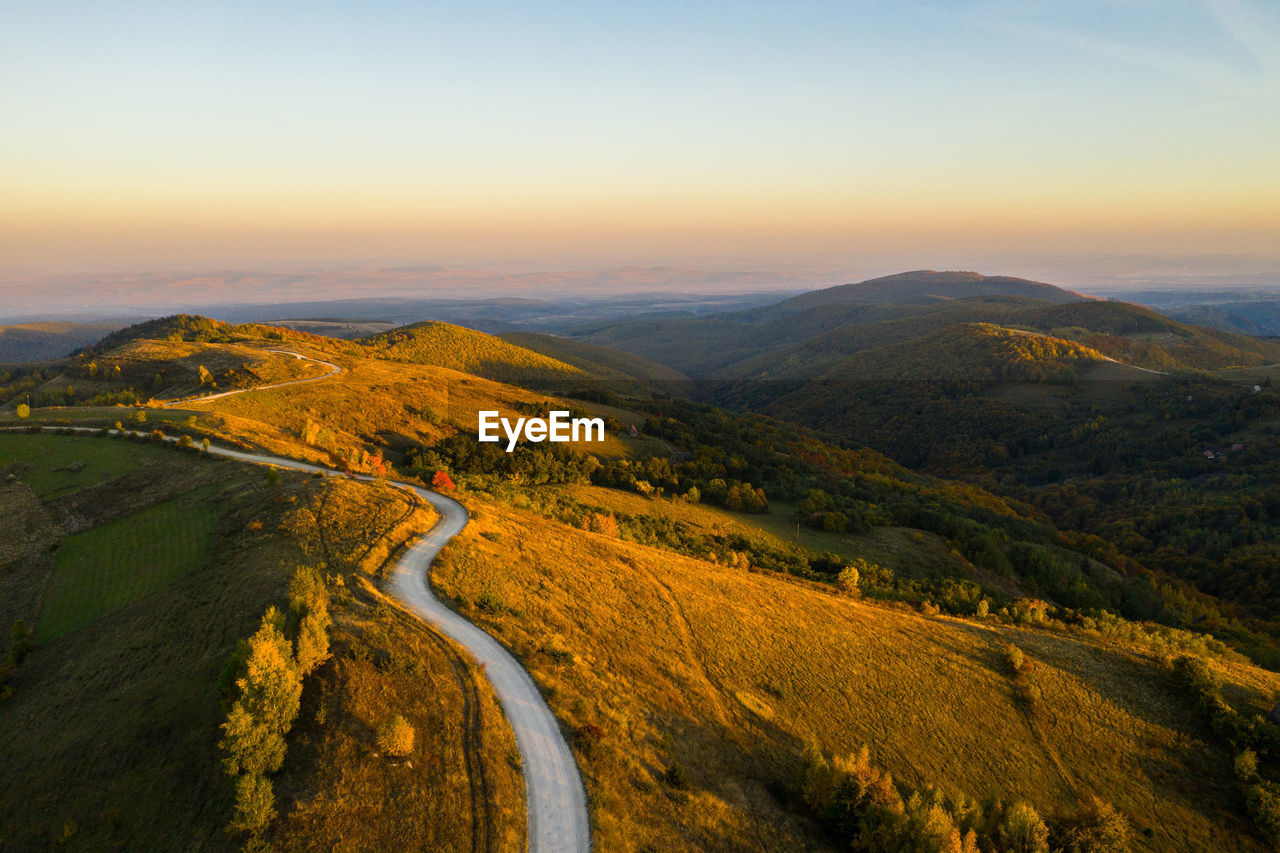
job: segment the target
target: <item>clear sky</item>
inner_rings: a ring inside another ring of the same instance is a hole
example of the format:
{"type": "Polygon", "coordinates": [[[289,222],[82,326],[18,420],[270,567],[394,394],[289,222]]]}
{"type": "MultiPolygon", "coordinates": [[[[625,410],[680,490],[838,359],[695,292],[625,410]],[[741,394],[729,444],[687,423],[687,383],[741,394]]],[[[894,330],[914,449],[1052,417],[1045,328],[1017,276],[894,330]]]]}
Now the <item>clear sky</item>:
{"type": "Polygon", "coordinates": [[[42,271],[388,261],[555,264],[671,261],[690,258],[821,258],[880,252],[937,257],[939,252],[1265,252],[1280,246],[1280,5],[1272,0],[1200,0],[844,2],[359,2],[78,2],[18,0],[0,5],[0,269],[42,271]]]}

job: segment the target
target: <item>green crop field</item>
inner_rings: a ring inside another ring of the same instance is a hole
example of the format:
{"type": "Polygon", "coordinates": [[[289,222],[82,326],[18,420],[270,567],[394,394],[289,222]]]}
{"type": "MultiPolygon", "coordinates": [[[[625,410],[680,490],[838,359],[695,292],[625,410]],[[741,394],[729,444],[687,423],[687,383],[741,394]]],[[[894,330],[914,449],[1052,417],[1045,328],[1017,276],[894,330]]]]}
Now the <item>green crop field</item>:
{"type": "Polygon", "coordinates": [[[128,603],[157,590],[195,569],[207,554],[220,516],[219,508],[198,492],[148,508],[102,526],[67,537],[59,550],[37,624],[38,639],[43,642],[74,631],[128,603]]]}
{"type": "Polygon", "coordinates": [[[40,434],[0,433],[0,469],[16,464],[31,467],[21,478],[40,497],[45,498],[89,487],[115,479],[133,469],[151,450],[144,445],[91,437],[74,437],[40,434]]]}

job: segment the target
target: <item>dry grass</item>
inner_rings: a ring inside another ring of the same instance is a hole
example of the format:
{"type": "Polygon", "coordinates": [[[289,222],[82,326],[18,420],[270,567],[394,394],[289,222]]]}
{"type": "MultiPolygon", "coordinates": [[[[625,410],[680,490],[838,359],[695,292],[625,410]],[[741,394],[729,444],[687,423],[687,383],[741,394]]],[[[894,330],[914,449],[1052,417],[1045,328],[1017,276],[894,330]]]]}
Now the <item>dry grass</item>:
{"type": "MultiPolygon", "coordinates": [[[[597,844],[603,849],[798,849],[812,834],[786,810],[784,793],[802,746],[809,741],[841,753],[869,743],[876,759],[904,783],[978,796],[994,793],[1027,799],[1046,814],[1064,810],[1091,792],[1110,801],[1133,822],[1136,848],[1259,849],[1239,811],[1227,756],[1158,666],[1134,653],[1076,637],[976,624],[858,602],[772,576],[751,574],[572,529],[516,509],[476,502],[477,518],[435,573],[437,586],[506,641],[529,666],[568,729],[592,723],[605,734],[589,756],[579,751],[592,797],[597,844]],[[1005,642],[1017,642],[1032,660],[1044,700],[1035,712],[1019,702],[1000,653],[1005,642]],[[695,787],[687,798],[665,788],[658,775],[674,760],[686,765],[695,787]],[[484,612],[474,605],[485,590],[502,602],[507,612],[484,612]]],[[[1229,671],[1242,695],[1259,705],[1280,682],[1271,674],[1238,665],[1229,671]]]]}
{"type": "Polygon", "coordinates": [[[317,546],[309,556],[343,578],[333,605],[333,657],[306,686],[302,711],[276,791],[291,803],[268,835],[281,850],[313,850],[318,839],[333,839],[333,850],[439,849],[444,850],[512,850],[524,847],[524,791],[519,769],[509,758],[516,752],[514,739],[485,680],[463,651],[384,598],[368,580],[382,575],[399,549],[387,545],[406,541],[435,522],[430,509],[399,490],[331,479],[322,498],[296,510],[285,523],[293,536],[317,546]],[[377,729],[398,713],[417,731],[413,751],[406,758],[378,754],[377,729]]]}

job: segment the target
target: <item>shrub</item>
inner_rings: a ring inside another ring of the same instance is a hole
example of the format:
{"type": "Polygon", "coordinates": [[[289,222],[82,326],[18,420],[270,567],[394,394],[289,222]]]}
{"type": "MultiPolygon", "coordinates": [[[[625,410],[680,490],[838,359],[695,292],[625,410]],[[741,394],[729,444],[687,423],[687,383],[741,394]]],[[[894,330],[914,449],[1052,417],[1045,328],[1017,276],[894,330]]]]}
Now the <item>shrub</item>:
{"type": "Polygon", "coordinates": [[[14,666],[20,665],[28,654],[32,646],[31,633],[24,620],[18,619],[11,625],[9,660],[14,666]]]}
{"type": "Polygon", "coordinates": [[[984,598],[978,602],[975,608],[975,616],[980,619],[984,619],[988,617],[989,613],[989,602],[984,598]]]}
{"type": "Polygon", "coordinates": [[[1237,755],[1234,761],[1234,767],[1235,773],[1238,779],[1243,782],[1248,782],[1253,780],[1257,776],[1258,764],[1258,758],[1255,751],[1247,749],[1237,755]]]}
{"type": "Polygon", "coordinates": [[[858,568],[854,565],[850,565],[841,570],[838,575],[836,585],[842,592],[848,595],[855,596],[860,594],[859,582],[860,578],[860,573],[858,568]]]}
{"type": "Polygon", "coordinates": [[[1244,790],[1248,810],[1260,830],[1274,849],[1280,849],[1280,786],[1267,782],[1260,782],[1249,786],[1244,790]]]}
{"type": "Polygon", "coordinates": [[[1024,654],[1020,648],[1012,644],[1008,644],[1005,648],[1005,659],[1014,675],[1020,673],[1024,670],[1026,663],[1024,654]]]}
{"type": "Polygon", "coordinates": [[[455,485],[448,473],[442,470],[437,470],[433,475],[431,483],[433,489],[440,492],[451,492],[455,490],[455,485]]]}
{"type": "Polygon", "coordinates": [[[31,412],[30,406],[23,402],[16,407],[17,416],[21,419],[25,419],[29,417],[31,412]]]}
{"type": "Polygon", "coordinates": [[[377,734],[377,743],[379,748],[383,753],[398,757],[405,757],[412,754],[416,732],[407,720],[402,715],[396,715],[380,727],[377,734]]]}
{"type": "Polygon", "coordinates": [[[585,724],[575,729],[573,736],[574,743],[585,756],[591,757],[605,737],[604,732],[600,727],[590,724],[585,724]]]}
{"type": "Polygon", "coordinates": [[[1054,831],[1053,848],[1064,853],[1129,853],[1128,834],[1129,828],[1127,820],[1108,803],[1092,795],[1087,802],[1082,802],[1076,813],[1059,822],[1054,831]]]}
{"type": "Polygon", "coordinates": [[[676,790],[684,791],[689,789],[691,785],[686,769],[680,762],[676,761],[671,764],[663,774],[662,779],[667,785],[676,790]]]}
{"type": "Polygon", "coordinates": [[[583,519],[582,528],[589,531],[615,537],[619,536],[619,527],[615,518],[612,514],[595,512],[589,514],[583,519]]]}

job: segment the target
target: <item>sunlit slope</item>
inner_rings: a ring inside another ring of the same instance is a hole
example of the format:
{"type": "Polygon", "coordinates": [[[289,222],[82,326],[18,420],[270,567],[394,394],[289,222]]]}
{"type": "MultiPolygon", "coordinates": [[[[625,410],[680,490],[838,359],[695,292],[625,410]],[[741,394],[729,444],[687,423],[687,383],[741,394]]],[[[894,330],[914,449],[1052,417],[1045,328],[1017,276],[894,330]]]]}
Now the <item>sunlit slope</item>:
{"type": "Polygon", "coordinates": [[[940,303],[929,307],[911,306],[885,309],[880,315],[897,313],[888,319],[846,323],[803,342],[758,354],[715,372],[715,379],[812,379],[830,372],[844,359],[864,351],[908,342],[922,348],[933,345],[930,336],[958,323],[984,323],[1050,335],[1082,345],[1122,362],[1154,370],[1214,369],[1234,365],[1251,365],[1280,360],[1280,344],[1180,323],[1145,308],[1124,303],[1095,301],[1040,306],[1006,296],[940,303]]]}
{"type": "MultiPolygon", "coordinates": [[[[912,788],[931,785],[980,797],[993,793],[1027,800],[1045,815],[1060,813],[1091,792],[1113,803],[1132,823],[1135,849],[1261,849],[1236,807],[1229,756],[1156,664],[1138,654],[1086,638],[928,616],[847,599],[825,589],[693,559],[562,525],[507,506],[478,505],[478,519],[434,576],[439,587],[500,635],[529,664],[568,727],[596,726],[603,735],[578,752],[593,799],[597,845],[606,850],[626,842],[657,849],[798,848],[803,838],[819,839],[785,807],[803,747],[809,741],[843,754],[868,744],[876,760],[912,788]],[[1003,659],[1003,646],[1013,641],[1032,659],[1044,701],[1032,709],[1020,701],[1003,659]],[[675,761],[685,767],[693,787],[687,803],[671,795],[659,776],[675,761]]],[[[1234,664],[1224,672],[1246,702],[1264,708],[1280,678],[1234,664]]]]}
{"type": "Polygon", "coordinates": [[[370,357],[410,363],[432,365],[501,381],[514,381],[544,379],[568,379],[582,377],[583,371],[567,363],[481,332],[441,322],[425,322],[395,329],[362,339],[359,343],[370,357]]]}
{"type": "Polygon", "coordinates": [[[1075,378],[1078,369],[1105,360],[1101,354],[1082,345],[1045,335],[1013,330],[990,324],[961,324],[936,332],[918,340],[861,352],[835,363],[820,377],[824,379],[854,379],[951,380],[960,379],[1029,381],[1075,378]]]}

